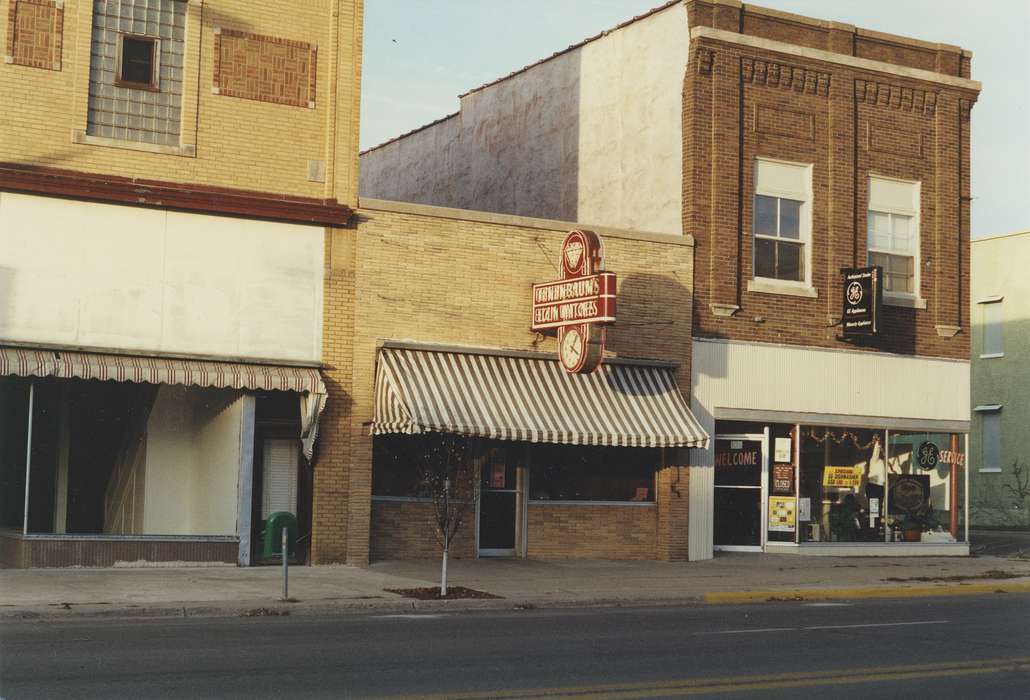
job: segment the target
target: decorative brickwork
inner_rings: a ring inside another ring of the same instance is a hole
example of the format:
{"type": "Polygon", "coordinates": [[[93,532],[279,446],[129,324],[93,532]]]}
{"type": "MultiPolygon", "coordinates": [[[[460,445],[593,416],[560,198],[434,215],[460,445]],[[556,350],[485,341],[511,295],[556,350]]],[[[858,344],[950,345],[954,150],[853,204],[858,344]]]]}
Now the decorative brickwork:
{"type": "MultiPolygon", "coordinates": [[[[968,169],[969,127],[964,115],[977,96],[975,87],[895,75],[886,78],[868,71],[799,54],[785,67],[777,52],[764,56],[753,47],[713,39],[697,38],[691,60],[699,63],[702,50],[708,48],[720,54],[710,77],[699,75],[699,66],[690,66],[685,75],[683,128],[684,178],[684,230],[697,240],[694,331],[695,336],[961,359],[969,356],[969,250],[968,169]],[[882,316],[883,338],[866,344],[844,343],[836,324],[841,312],[839,268],[866,264],[869,175],[873,174],[922,183],[919,227],[920,279],[915,303],[888,302],[882,316]],[[748,286],[754,278],[752,226],[755,160],[760,157],[812,165],[810,288],[806,297],[748,286]],[[951,338],[939,334],[939,326],[961,329],[951,338]]],[[[778,41],[793,35],[777,34],[778,41]]]]}
{"type": "Polygon", "coordinates": [[[64,3],[59,0],[10,0],[8,9],[7,46],[6,62],[36,68],[59,71],[62,64],[64,3]]]}
{"type": "Polygon", "coordinates": [[[817,94],[824,97],[828,95],[830,80],[830,73],[816,71],[794,66],[747,57],[742,57],[741,62],[742,78],[745,82],[810,94],[817,94]]]}
{"type": "Polygon", "coordinates": [[[935,113],[937,101],[937,93],[930,91],[881,82],[858,79],[854,81],[856,102],[872,105],[883,108],[908,112],[931,118],[935,113]]]}
{"type": "Polygon", "coordinates": [[[312,44],[275,37],[265,36],[221,28],[216,29],[214,51],[214,90],[217,94],[278,104],[315,108],[317,63],[317,48],[312,44]]]}
{"type": "Polygon", "coordinates": [[[710,75],[711,73],[715,55],[711,49],[701,47],[696,51],[697,57],[697,70],[699,74],[706,75],[710,75]]]}

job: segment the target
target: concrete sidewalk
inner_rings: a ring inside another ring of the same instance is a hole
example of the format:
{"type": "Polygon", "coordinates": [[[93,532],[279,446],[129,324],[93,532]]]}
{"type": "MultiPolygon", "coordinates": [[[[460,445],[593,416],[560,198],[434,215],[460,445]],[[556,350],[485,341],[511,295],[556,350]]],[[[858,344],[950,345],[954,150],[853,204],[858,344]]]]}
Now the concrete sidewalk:
{"type": "Polygon", "coordinates": [[[1004,557],[932,558],[855,558],[757,554],[721,554],[711,561],[686,563],[638,562],[583,560],[460,560],[451,562],[449,583],[502,596],[492,600],[415,601],[383,590],[436,585],[440,563],[434,560],[382,562],[365,569],[345,566],[290,568],[290,603],[280,602],[282,572],[275,567],[241,569],[233,567],[0,570],[0,618],[45,619],[91,616],[130,616],[303,615],[518,608],[558,606],[692,602],[722,602],[929,595],[1030,591],[1030,560],[1004,557]]]}

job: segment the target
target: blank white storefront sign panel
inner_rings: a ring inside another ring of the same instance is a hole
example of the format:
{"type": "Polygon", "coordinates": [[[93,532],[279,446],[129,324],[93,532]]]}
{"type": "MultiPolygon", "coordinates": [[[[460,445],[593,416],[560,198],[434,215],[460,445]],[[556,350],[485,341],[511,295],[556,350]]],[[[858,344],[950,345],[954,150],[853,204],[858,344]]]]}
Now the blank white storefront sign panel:
{"type": "Polygon", "coordinates": [[[13,341],[154,352],[317,362],[320,356],[324,241],[323,227],[164,211],[159,209],[80,202],[2,192],[0,196],[0,337],[13,341]]]}

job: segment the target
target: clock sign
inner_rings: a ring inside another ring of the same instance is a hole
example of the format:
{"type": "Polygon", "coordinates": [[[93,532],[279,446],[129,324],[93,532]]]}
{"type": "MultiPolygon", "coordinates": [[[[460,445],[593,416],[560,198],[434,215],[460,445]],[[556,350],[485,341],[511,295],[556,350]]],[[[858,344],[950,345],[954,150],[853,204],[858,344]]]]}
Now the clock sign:
{"type": "Polygon", "coordinates": [[[536,332],[556,330],[558,335],[559,357],[564,368],[570,373],[590,373],[599,366],[603,352],[605,326],[615,322],[616,280],[614,273],[602,271],[603,251],[599,237],[592,231],[573,230],[565,237],[561,253],[561,279],[533,285],[533,301],[531,329],[536,332]]]}

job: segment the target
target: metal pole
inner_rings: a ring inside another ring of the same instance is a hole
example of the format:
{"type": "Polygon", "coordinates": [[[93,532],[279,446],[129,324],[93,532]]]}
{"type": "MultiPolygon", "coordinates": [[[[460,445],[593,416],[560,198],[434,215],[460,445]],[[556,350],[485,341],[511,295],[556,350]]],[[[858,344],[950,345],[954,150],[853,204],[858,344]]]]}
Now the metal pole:
{"type": "Polygon", "coordinates": [[[30,491],[30,477],[31,457],[33,418],[34,395],[34,382],[30,382],[28,406],[27,436],[26,443],[24,504],[23,511],[23,534],[27,536],[28,530],[29,499],[30,491]]]}
{"type": "Polygon", "coordinates": [[[952,536],[957,542],[958,538],[958,493],[959,489],[958,478],[958,433],[952,433],[950,437],[950,445],[949,445],[951,457],[950,478],[949,529],[952,536]]]}
{"type": "Polygon", "coordinates": [[[288,601],[288,528],[282,528],[281,545],[282,570],[283,578],[282,601],[288,601]]]}

